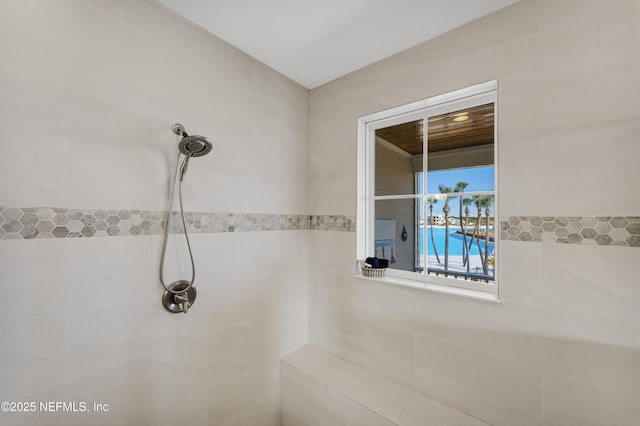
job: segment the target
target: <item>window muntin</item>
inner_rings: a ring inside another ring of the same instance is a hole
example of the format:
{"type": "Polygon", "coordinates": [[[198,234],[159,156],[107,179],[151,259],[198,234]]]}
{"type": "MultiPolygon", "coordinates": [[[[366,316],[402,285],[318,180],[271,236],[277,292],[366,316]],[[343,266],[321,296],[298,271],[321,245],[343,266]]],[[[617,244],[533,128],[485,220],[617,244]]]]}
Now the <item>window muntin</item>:
{"type": "Polygon", "coordinates": [[[374,254],[392,260],[385,281],[397,280],[428,288],[430,284],[458,287],[490,293],[497,299],[498,289],[495,280],[498,250],[496,201],[497,163],[495,129],[496,82],[490,82],[439,97],[440,102],[433,98],[361,118],[359,132],[358,260],[374,254]],[[465,135],[458,130],[475,120],[474,135],[465,135]],[[459,211],[462,200],[470,205],[469,214],[465,214],[465,205],[459,211]],[[468,180],[467,185],[455,188],[455,182],[468,180]],[[467,114],[468,118],[452,121],[455,117],[467,114]],[[435,216],[442,227],[431,223],[435,216]],[[450,212],[442,211],[446,200],[450,212]],[[434,183],[444,186],[434,191],[434,183]],[[484,117],[478,125],[478,113],[484,117]],[[473,204],[480,205],[480,221],[477,207],[473,204]],[[459,192],[446,194],[455,189],[459,192]]]}

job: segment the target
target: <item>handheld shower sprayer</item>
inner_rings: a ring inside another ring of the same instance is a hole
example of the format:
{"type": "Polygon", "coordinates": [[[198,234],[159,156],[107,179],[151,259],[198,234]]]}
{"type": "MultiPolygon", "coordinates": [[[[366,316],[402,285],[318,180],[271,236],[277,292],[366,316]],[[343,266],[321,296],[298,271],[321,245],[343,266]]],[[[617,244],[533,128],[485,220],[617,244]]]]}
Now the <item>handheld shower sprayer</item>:
{"type": "Polygon", "coordinates": [[[195,135],[189,136],[186,132],[183,126],[179,123],[175,123],[172,127],[173,133],[183,137],[179,143],[179,152],[185,156],[185,158],[180,168],[180,181],[182,181],[187,170],[189,161],[191,157],[199,157],[208,154],[212,149],[212,143],[204,136],[195,135]]]}
{"type": "Polygon", "coordinates": [[[169,284],[165,284],[163,273],[167,243],[174,200],[175,181],[171,191],[171,207],[168,214],[164,234],[159,273],[160,280],[165,290],[162,299],[163,305],[169,312],[176,313],[182,312],[186,314],[195,301],[196,295],[196,290],[194,286],[195,278],[195,266],[187,229],[184,212],[182,196],[182,185],[191,157],[200,157],[209,153],[212,149],[212,144],[206,137],[197,135],[189,136],[181,124],[175,123],[172,127],[173,133],[182,137],[178,145],[179,151],[176,167],[176,173],[179,173],[179,180],[178,189],[181,219],[191,264],[192,275],[191,280],[178,280],[169,284]],[[180,161],[180,155],[185,156],[181,165],[180,161]]]}

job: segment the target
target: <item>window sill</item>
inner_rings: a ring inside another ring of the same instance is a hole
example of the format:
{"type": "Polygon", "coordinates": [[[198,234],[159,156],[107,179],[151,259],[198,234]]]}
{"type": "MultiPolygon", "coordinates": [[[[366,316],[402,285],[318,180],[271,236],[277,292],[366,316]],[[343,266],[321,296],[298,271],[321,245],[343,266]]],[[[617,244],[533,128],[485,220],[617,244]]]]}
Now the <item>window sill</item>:
{"type": "Polygon", "coordinates": [[[433,283],[386,275],[382,277],[366,277],[360,273],[356,273],[355,277],[365,280],[374,281],[387,284],[396,285],[417,289],[458,296],[479,300],[500,303],[500,298],[496,293],[452,286],[433,283]]]}

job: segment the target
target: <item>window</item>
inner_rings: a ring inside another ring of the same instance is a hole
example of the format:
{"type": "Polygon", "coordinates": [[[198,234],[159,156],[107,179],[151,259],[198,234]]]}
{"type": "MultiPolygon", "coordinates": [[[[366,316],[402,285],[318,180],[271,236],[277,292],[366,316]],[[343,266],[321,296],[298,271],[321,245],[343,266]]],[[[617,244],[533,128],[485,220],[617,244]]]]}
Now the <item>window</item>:
{"type": "Polygon", "coordinates": [[[498,260],[497,169],[496,113],[497,81],[492,81],[363,117],[358,120],[358,173],[357,258],[360,263],[368,256],[389,259],[389,267],[383,277],[372,279],[489,300],[499,300],[497,277],[498,260]]]}

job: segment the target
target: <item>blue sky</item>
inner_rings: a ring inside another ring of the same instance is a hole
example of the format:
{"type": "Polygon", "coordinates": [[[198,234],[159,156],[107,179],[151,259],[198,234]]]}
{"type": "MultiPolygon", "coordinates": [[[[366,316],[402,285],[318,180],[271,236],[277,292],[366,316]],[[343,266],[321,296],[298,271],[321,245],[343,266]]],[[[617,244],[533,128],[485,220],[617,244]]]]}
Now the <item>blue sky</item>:
{"type": "Polygon", "coordinates": [[[454,188],[457,182],[463,181],[469,184],[465,191],[467,192],[476,191],[490,191],[494,189],[494,166],[478,167],[461,169],[447,170],[428,172],[427,179],[427,183],[428,193],[439,193],[438,187],[440,184],[454,188]]]}
{"type": "MultiPolygon", "coordinates": [[[[479,191],[489,191],[494,190],[494,166],[479,167],[460,169],[456,169],[428,172],[427,179],[428,194],[435,194],[439,193],[438,187],[440,184],[454,188],[457,182],[463,181],[469,184],[464,192],[479,191]]],[[[439,201],[434,207],[434,214],[442,214],[443,201],[439,201]]],[[[457,201],[452,205],[454,214],[458,213],[458,203],[457,201]]],[[[475,207],[471,207],[472,215],[477,213],[475,207]]],[[[491,208],[492,214],[494,210],[493,204],[491,208]]]]}

